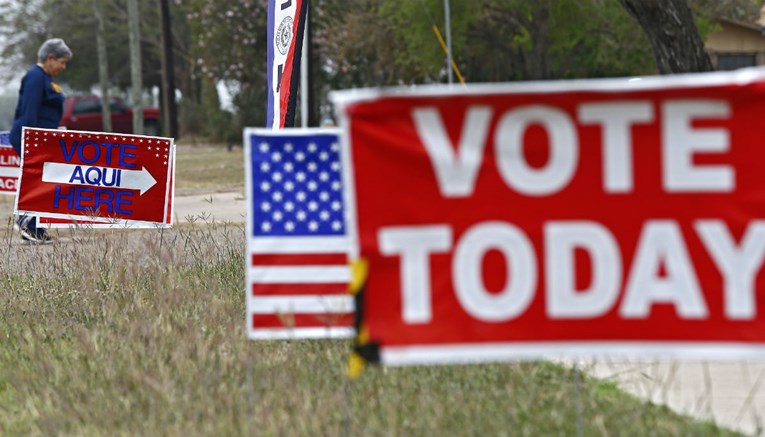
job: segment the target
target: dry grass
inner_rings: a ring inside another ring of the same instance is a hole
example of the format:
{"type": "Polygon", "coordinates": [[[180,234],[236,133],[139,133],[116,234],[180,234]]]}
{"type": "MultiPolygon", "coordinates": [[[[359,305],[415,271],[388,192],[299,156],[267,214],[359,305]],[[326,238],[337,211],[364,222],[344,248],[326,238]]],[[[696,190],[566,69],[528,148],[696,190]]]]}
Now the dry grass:
{"type": "MultiPolygon", "coordinates": [[[[0,436],[275,436],[598,436],[724,436],[733,434],[626,395],[611,384],[591,380],[566,367],[544,362],[533,363],[370,369],[360,380],[351,382],[343,374],[350,347],[347,341],[256,342],[245,339],[244,312],[244,232],[241,224],[210,224],[199,221],[169,230],[99,231],[81,229],[67,235],[57,244],[45,247],[21,245],[9,226],[0,227],[0,291],[0,436]]],[[[177,194],[238,190],[243,186],[242,147],[188,145],[177,147],[177,194]]]]}
{"type": "Polygon", "coordinates": [[[164,231],[107,231],[79,230],[58,244],[45,247],[20,245],[10,229],[0,230],[0,239],[8,248],[0,257],[0,436],[406,436],[573,436],[577,435],[662,436],[714,436],[731,434],[628,396],[611,385],[584,378],[570,369],[544,362],[534,363],[371,369],[358,381],[349,382],[343,372],[350,345],[345,341],[253,342],[244,337],[244,233],[241,225],[199,223],[164,231]]]}
{"type": "Polygon", "coordinates": [[[176,153],[176,195],[181,195],[242,190],[244,183],[243,150],[240,146],[229,147],[225,145],[194,145],[186,144],[177,146],[176,153]]]}

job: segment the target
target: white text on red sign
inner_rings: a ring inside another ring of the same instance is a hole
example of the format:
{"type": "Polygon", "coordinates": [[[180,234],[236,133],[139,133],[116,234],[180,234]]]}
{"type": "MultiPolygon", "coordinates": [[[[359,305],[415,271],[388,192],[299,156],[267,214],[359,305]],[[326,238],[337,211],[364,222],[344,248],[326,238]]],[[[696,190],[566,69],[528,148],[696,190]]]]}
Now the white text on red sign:
{"type": "Polygon", "coordinates": [[[43,168],[42,181],[56,184],[53,207],[57,209],[62,201],[71,209],[86,211],[95,210],[102,206],[110,213],[130,214],[132,210],[134,191],[138,191],[141,196],[157,182],[144,166],[139,170],[132,170],[137,168],[136,152],[137,146],[128,144],[75,140],[68,146],[65,140],[58,140],[65,160],[69,163],[76,160],[77,164],[70,164],[51,162],[44,163],[43,168]],[[107,165],[116,165],[120,167],[112,167],[89,165],[102,161],[107,165]],[[127,191],[117,191],[113,189],[121,189],[127,191]],[[73,187],[67,187],[62,185],[73,185],[73,187]]]}
{"type": "MultiPolygon", "coordinates": [[[[494,132],[495,156],[500,174],[507,186],[525,195],[534,196],[550,195],[565,189],[575,175],[580,158],[576,121],[561,109],[544,105],[519,106],[500,115],[494,132]],[[525,160],[522,152],[524,131],[534,124],[541,125],[547,132],[549,138],[550,158],[542,169],[533,168],[525,160]]],[[[692,160],[695,153],[724,153],[730,148],[730,133],[721,128],[694,128],[691,123],[696,119],[727,119],[730,115],[730,107],[724,100],[668,100],[660,106],[662,161],[662,185],[667,192],[731,192],[735,187],[735,170],[727,165],[695,165],[692,160]]],[[[430,158],[442,195],[446,197],[467,197],[474,192],[476,179],[483,160],[493,114],[489,106],[471,106],[467,111],[456,154],[438,110],[434,108],[416,108],[411,113],[419,136],[430,158]]],[[[637,124],[654,123],[657,117],[652,103],[645,101],[624,101],[618,102],[581,104],[577,112],[579,124],[600,124],[603,134],[603,190],[610,193],[627,193],[633,190],[633,150],[630,129],[637,124]]]]}
{"type": "MultiPolygon", "coordinates": [[[[625,265],[617,238],[606,226],[596,221],[549,221],[542,224],[544,239],[540,257],[524,230],[505,220],[478,222],[458,236],[448,223],[414,226],[388,226],[378,230],[377,239],[382,255],[400,258],[402,321],[415,324],[432,322],[431,256],[438,254],[451,254],[451,283],[462,308],[475,319],[487,322],[505,322],[521,316],[531,303],[544,274],[546,313],[552,319],[596,319],[617,307],[623,319],[647,319],[654,304],[672,304],[683,319],[706,319],[710,313],[679,223],[668,218],[644,221],[630,267],[625,265]],[[508,276],[505,286],[498,293],[487,290],[481,276],[481,264],[489,251],[498,250],[504,257],[508,272],[524,272],[508,276]],[[592,261],[592,280],[587,289],[576,289],[574,250],[584,250],[592,261]]],[[[732,116],[728,102],[720,100],[667,100],[659,104],[638,100],[601,103],[583,103],[578,106],[576,120],[563,110],[549,105],[519,106],[496,115],[490,106],[475,105],[467,108],[457,145],[453,144],[437,107],[416,107],[410,112],[420,141],[427,153],[442,197],[447,198],[472,197],[490,137],[499,175],[507,187],[527,197],[551,196],[564,190],[574,178],[581,158],[577,125],[597,125],[601,128],[603,192],[611,194],[631,193],[635,187],[631,128],[638,124],[658,123],[661,131],[661,186],[666,193],[728,193],[736,190],[736,168],[730,163],[699,164],[693,161],[697,154],[723,154],[731,150],[730,132],[721,127],[693,127],[696,120],[725,120],[732,116]],[[532,125],[541,126],[547,133],[550,155],[543,167],[534,167],[524,159],[524,132],[532,125]],[[495,130],[490,133],[493,117],[497,117],[495,130]]],[[[748,320],[756,317],[756,278],[765,258],[765,221],[752,220],[738,243],[723,220],[697,220],[691,226],[723,278],[724,317],[733,320],[748,320]]]]}

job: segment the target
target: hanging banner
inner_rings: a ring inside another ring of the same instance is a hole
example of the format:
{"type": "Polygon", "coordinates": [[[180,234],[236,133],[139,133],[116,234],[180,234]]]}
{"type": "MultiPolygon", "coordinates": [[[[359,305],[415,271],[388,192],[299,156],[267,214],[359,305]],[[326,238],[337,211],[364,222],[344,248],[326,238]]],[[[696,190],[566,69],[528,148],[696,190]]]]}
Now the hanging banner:
{"type": "Polygon", "coordinates": [[[246,267],[247,274],[246,295],[248,337],[252,339],[350,337],[352,333],[354,309],[352,296],[347,292],[351,274],[348,259],[350,247],[346,225],[339,139],[337,129],[288,129],[278,130],[246,128],[244,132],[246,189],[248,202],[246,225],[247,244],[246,267]]]}
{"type": "Polygon", "coordinates": [[[16,203],[16,214],[30,213],[37,216],[68,221],[101,223],[122,227],[170,227],[172,223],[172,189],[175,152],[174,141],[169,138],[122,134],[56,130],[25,127],[22,134],[21,176],[16,203]]]}
{"type": "Polygon", "coordinates": [[[358,217],[350,224],[356,256],[368,260],[369,271],[359,315],[367,358],[389,364],[443,363],[523,359],[567,355],[620,354],[715,358],[765,357],[765,181],[763,174],[765,126],[759,118],[765,110],[765,70],[759,69],[734,72],[644,78],[495,84],[462,89],[438,87],[333,92],[348,152],[349,207],[358,217]]]}
{"type": "Polygon", "coordinates": [[[308,6],[308,0],[268,0],[267,53],[267,76],[268,92],[266,126],[275,129],[294,126],[295,111],[300,72],[300,66],[304,31],[308,6]]]}
{"type": "Polygon", "coordinates": [[[10,143],[9,131],[2,131],[0,134],[0,195],[16,195],[17,184],[20,173],[20,157],[18,156],[10,143]]]}

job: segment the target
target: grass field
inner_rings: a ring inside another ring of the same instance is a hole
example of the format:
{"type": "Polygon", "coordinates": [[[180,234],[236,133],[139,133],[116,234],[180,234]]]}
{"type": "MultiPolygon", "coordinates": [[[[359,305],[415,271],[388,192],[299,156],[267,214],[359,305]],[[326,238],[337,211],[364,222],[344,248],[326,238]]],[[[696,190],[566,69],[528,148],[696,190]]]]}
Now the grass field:
{"type": "Polygon", "coordinates": [[[224,145],[216,145],[212,146],[200,145],[191,146],[187,145],[178,145],[176,151],[176,195],[180,195],[241,190],[243,186],[244,175],[243,158],[243,148],[238,146],[229,148],[224,145]]]}
{"type": "MultiPolygon", "coordinates": [[[[547,362],[399,368],[370,368],[359,380],[349,381],[343,374],[350,346],[347,340],[254,342],[245,339],[244,310],[244,232],[241,225],[195,223],[170,230],[96,231],[82,228],[55,245],[40,247],[19,244],[10,226],[0,230],[0,242],[7,247],[0,261],[0,436],[580,436],[718,436],[737,435],[628,396],[611,384],[592,380],[569,368],[547,362]]],[[[240,184],[230,173],[241,163],[241,150],[199,149],[178,156],[178,191],[207,189],[240,184]]]]}

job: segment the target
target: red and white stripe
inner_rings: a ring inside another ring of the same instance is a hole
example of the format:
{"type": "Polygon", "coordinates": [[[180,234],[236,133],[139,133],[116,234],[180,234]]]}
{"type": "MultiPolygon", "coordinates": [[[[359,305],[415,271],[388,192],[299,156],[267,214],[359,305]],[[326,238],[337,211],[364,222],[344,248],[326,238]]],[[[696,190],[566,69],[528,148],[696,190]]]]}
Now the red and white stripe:
{"type": "Polygon", "coordinates": [[[351,273],[347,258],[348,237],[317,237],[289,238],[270,237],[266,238],[255,238],[250,241],[247,280],[247,309],[248,337],[253,339],[350,337],[352,333],[354,310],[353,298],[348,292],[351,273]]]}

